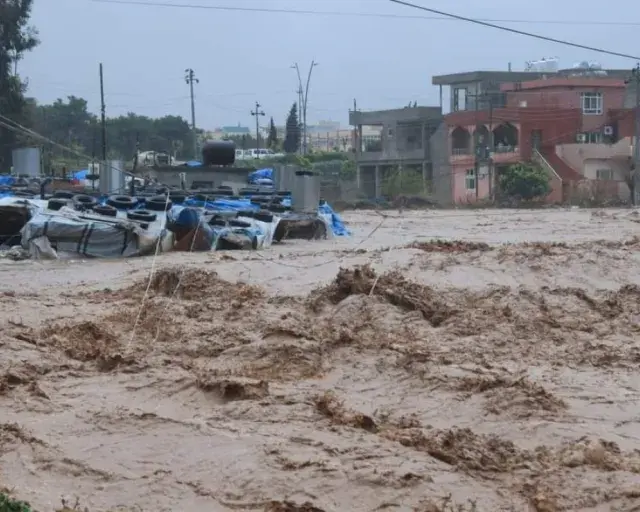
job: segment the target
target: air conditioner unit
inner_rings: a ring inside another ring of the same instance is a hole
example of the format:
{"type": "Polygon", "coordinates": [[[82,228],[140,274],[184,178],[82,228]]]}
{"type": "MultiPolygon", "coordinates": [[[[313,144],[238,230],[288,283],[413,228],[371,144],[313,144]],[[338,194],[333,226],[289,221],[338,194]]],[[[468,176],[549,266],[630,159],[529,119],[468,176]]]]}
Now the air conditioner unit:
{"type": "Polygon", "coordinates": [[[576,139],[578,143],[584,143],[587,141],[587,137],[586,134],[582,133],[578,134],[577,133],[576,139]]]}
{"type": "Polygon", "coordinates": [[[607,136],[612,136],[614,132],[613,126],[609,125],[605,126],[604,125],[603,132],[606,137],[607,136]]]}
{"type": "Polygon", "coordinates": [[[522,108],[526,108],[527,106],[527,101],[525,100],[526,101],[521,101],[519,102],[519,106],[522,108]]]}

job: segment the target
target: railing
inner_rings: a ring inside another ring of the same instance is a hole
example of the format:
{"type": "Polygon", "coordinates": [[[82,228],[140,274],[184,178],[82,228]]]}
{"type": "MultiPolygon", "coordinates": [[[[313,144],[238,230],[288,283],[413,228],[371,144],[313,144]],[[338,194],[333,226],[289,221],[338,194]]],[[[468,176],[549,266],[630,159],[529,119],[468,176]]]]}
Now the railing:
{"type": "Polygon", "coordinates": [[[517,145],[513,146],[508,145],[506,146],[498,146],[494,147],[493,151],[496,153],[511,153],[518,152],[519,148],[517,145]]]}
{"type": "Polygon", "coordinates": [[[533,149],[532,155],[534,160],[559,180],[562,181],[560,177],[555,170],[551,165],[537,149],[533,149]]]}
{"type": "Polygon", "coordinates": [[[453,148],[452,151],[452,155],[456,156],[469,155],[471,152],[469,148],[453,148]]]}

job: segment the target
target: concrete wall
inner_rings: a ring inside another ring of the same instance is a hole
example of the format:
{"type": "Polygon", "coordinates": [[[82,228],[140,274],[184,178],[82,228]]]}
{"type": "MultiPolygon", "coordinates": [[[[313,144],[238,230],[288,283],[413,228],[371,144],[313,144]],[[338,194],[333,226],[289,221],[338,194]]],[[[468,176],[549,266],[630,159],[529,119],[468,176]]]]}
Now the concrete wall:
{"type": "Polygon", "coordinates": [[[436,131],[431,137],[429,142],[432,166],[432,182],[430,186],[431,195],[440,203],[444,205],[450,205],[453,201],[453,186],[452,171],[450,161],[450,154],[448,136],[448,126],[442,121],[436,131]]]}
{"type": "Polygon", "coordinates": [[[454,203],[464,205],[488,198],[490,195],[490,186],[489,177],[486,171],[478,173],[477,192],[475,188],[467,189],[467,171],[475,169],[473,165],[457,164],[452,166],[453,200],[454,203]]]}
{"type": "Polygon", "coordinates": [[[169,168],[158,168],[150,169],[146,172],[151,178],[155,178],[162,184],[173,187],[180,187],[180,172],[186,172],[187,188],[190,188],[194,182],[204,182],[212,184],[199,188],[213,188],[222,185],[234,186],[234,189],[245,187],[247,183],[248,175],[255,169],[241,168],[192,168],[173,167],[169,168]]]}
{"type": "Polygon", "coordinates": [[[394,109],[364,112],[362,111],[350,111],[349,116],[349,124],[353,126],[364,125],[389,125],[401,122],[416,122],[428,120],[438,120],[442,115],[440,107],[431,107],[419,106],[417,107],[409,107],[398,109],[394,109]]]}

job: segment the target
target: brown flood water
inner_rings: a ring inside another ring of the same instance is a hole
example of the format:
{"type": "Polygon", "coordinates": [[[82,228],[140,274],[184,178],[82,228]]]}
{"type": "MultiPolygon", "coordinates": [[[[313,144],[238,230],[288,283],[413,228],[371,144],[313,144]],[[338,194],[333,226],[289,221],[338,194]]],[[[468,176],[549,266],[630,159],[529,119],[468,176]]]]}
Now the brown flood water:
{"type": "Polygon", "coordinates": [[[351,213],[345,215],[354,237],[320,242],[292,242],[258,253],[169,254],[158,258],[153,279],[148,282],[152,260],[27,262],[0,262],[0,485],[44,512],[60,505],[61,496],[95,512],[119,510],[221,512],[242,510],[347,512],[400,511],[640,511],[640,215],[630,210],[550,210],[546,211],[478,211],[351,213]],[[450,242],[426,243],[437,236],[450,242]]]}

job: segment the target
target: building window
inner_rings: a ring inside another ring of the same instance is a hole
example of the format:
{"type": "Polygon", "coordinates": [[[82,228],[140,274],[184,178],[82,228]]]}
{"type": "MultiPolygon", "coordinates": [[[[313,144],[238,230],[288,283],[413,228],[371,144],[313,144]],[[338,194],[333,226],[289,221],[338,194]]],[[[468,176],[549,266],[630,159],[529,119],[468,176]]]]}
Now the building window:
{"type": "Polygon", "coordinates": [[[463,111],[467,109],[467,88],[453,88],[453,111],[463,111]]]}
{"type": "Polygon", "coordinates": [[[599,180],[608,180],[606,181],[612,180],[613,176],[612,175],[612,170],[610,169],[597,169],[596,174],[596,178],[599,180]]]}
{"type": "Polygon", "coordinates": [[[588,115],[601,115],[603,112],[603,98],[602,93],[582,93],[581,95],[582,113],[588,115]]]}
{"type": "Polygon", "coordinates": [[[465,186],[466,190],[475,190],[476,188],[476,180],[475,169],[470,169],[466,171],[465,182],[465,186]]]}

